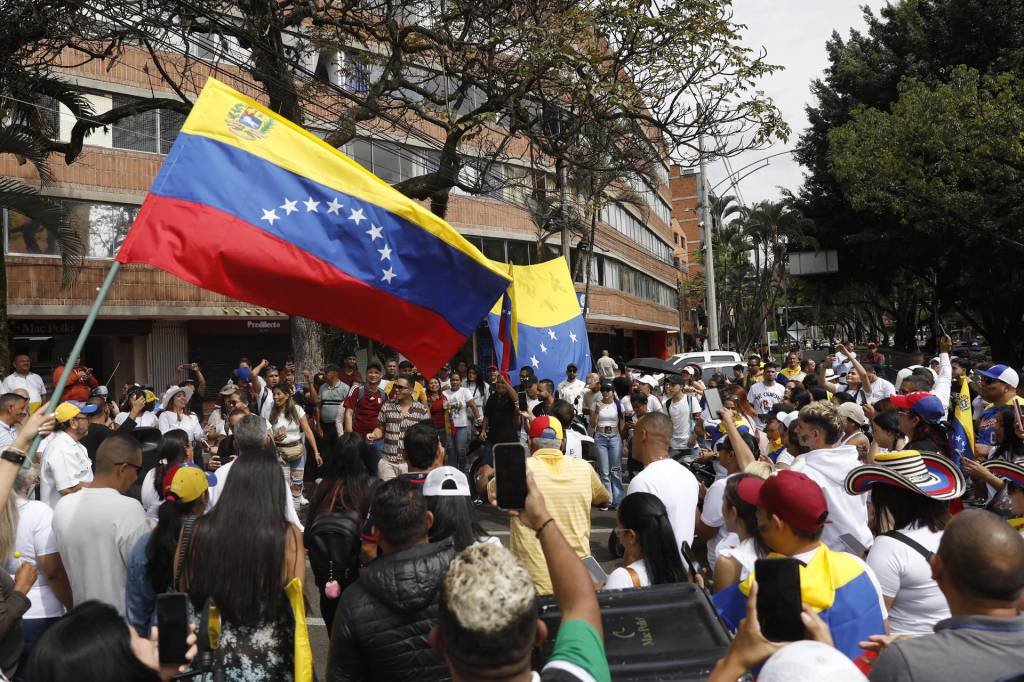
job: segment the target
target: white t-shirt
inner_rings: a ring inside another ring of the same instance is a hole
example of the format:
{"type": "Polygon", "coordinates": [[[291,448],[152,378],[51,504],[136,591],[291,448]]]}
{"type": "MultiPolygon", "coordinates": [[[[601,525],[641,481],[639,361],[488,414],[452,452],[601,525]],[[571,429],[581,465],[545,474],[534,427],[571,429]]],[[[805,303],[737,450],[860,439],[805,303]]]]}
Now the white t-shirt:
{"type": "Polygon", "coordinates": [[[40,474],[40,498],[53,509],[61,499],[59,491],[93,481],[93,472],[86,448],[72,438],[65,432],[59,432],[54,434],[47,444],[41,463],[40,474]]]}
{"type": "Polygon", "coordinates": [[[681,548],[681,542],[693,543],[699,485],[693,474],[678,462],[670,458],[652,462],[633,478],[627,487],[627,495],[636,492],[648,492],[658,497],[665,505],[675,537],[677,549],[681,548]]]}
{"type": "Polygon", "coordinates": [[[648,413],[663,411],[664,406],[660,398],[652,394],[649,394],[647,399],[647,403],[648,413]]]}
{"type": "Polygon", "coordinates": [[[758,415],[766,415],[770,413],[775,405],[784,400],[785,387],[777,381],[770,386],[766,385],[763,381],[759,381],[750,387],[748,394],[748,401],[755,409],[758,415]]]}
{"type": "Polygon", "coordinates": [[[447,399],[449,404],[452,426],[457,428],[462,427],[466,427],[469,425],[468,414],[468,402],[473,399],[472,394],[465,386],[461,386],[457,391],[449,390],[442,391],[444,395],[447,399]]]}
{"type": "Polygon", "coordinates": [[[617,428],[621,407],[617,406],[614,400],[609,403],[599,402],[595,404],[594,411],[597,415],[597,426],[600,428],[610,427],[617,428]]]}
{"type": "Polygon", "coordinates": [[[30,403],[39,403],[46,392],[45,384],[39,375],[29,372],[25,377],[15,372],[6,377],[0,385],[3,393],[11,393],[20,388],[28,391],[30,403]]]}
{"type": "Polygon", "coordinates": [[[600,391],[592,391],[589,389],[585,389],[582,395],[582,400],[583,412],[589,415],[593,410],[593,408],[600,396],[600,391]]]}
{"type": "Polygon", "coordinates": [[[701,515],[701,520],[704,525],[711,527],[717,527],[718,531],[714,538],[707,541],[707,565],[713,568],[717,554],[717,548],[722,540],[729,534],[724,523],[723,508],[723,502],[726,484],[728,477],[717,479],[709,488],[705,495],[703,509],[701,515]]]}
{"type": "MultiPolygon", "coordinates": [[[[231,461],[217,469],[215,473],[217,480],[217,485],[209,488],[209,502],[206,510],[207,514],[216,504],[221,494],[225,488],[228,476],[236,459],[231,461]]],[[[304,527],[299,519],[292,500],[291,493],[288,482],[282,478],[283,493],[285,497],[285,516],[287,521],[295,526],[301,531],[304,527]]]]}
{"type": "Polygon", "coordinates": [[[153,525],[157,524],[159,508],[163,500],[154,487],[154,480],[156,469],[150,469],[145,476],[141,485],[140,495],[142,505],[146,514],[147,520],[153,525]]]}
{"type": "Polygon", "coordinates": [[[586,388],[586,383],[577,378],[571,382],[567,380],[562,381],[557,388],[557,393],[558,397],[570,403],[579,412],[582,408],[582,398],[586,388]]]}
{"type": "Polygon", "coordinates": [[[158,420],[158,427],[163,435],[171,430],[178,429],[185,431],[193,441],[200,441],[206,436],[200,424],[197,416],[193,414],[183,414],[180,418],[174,411],[168,410],[160,413],[158,420]]]}
{"type": "MultiPolygon", "coordinates": [[[[950,616],[950,611],[945,598],[933,578],[930,566],[922,555],[902,541],[886,536],[877,536],[867,559],[868,564],[877,576],[883,595],[895,599],[889,613],[890,633],[917,635],[932,633],[935,623],[950,616]]],[[[933,532],[925,526],[911,529],[901,529],[901,533],[917,542],[929,551],[937,551],[943,532],[933,532]]]]}
{"type": "Polygon", "coordinates": [[[297,418],[294,420],[289,419],[283,411],[279,413],[276,422],[272,424],[272,430],[276,433],[278,429],[284,429],[286,438],[277,445],[292,445],[302,440],[303,433],[301,426],[301,419],[305,417],[305,413],[301,406],[294,405],[297,418]]]}
{"type": "Polygon", "coordinates": [[[3,422],[0,422],[0,449],[8,449],[17,437],[18,425],[14,424],[9,425],[3,422]]]}
{"type": "Polygon", "coordinates": [[[125,592],[128,562],[132,549],[140,537],[151,529],[139,502],[111,488],[86,488],[62,498],[54,510],[53,527],[60,549],[60,553],[71,585],[74,602],[78,604],[90,599],[97,599],[114,606],[123,617],[125,613],[125,592]]]}
{"type": "MultiPolygon", "coordinates": [[[[602,589],[606,590],[617,589],[631,589],[635,587],[628,571],[623,567],[619,567],[609,574],[607,581],[602,589]]],[[[650,580],[644,560],[640,559],[628,565],[636,572],[641,587],[651,586],[650,580]]]]}
{"type": "Polygon", "coordinates": [[[664,410],[672,420],[673,432],[669,448],[676,449],[684,449],[690,447],[689,441],[693,427],[696,422],[696,416],[701,413],[700,401],[694,395],[685,395],[681,401],[667,400],[664,405],[664,410]]]}
{"type": "Polygon", "coordinates": [[[739,582],[745,580],[754,569],[758,557],[756,541],[752,536],[742,541],[736,533],[728,533],[726,537],[718,543],[716,561],[724,557],[733,559],[739,563],[741,567],[739,582]]]}
{"type": "MultiPolygon", "coordinates": [[[[52,528],[53,510],[45,503],[33,500],[27,500],[19,497],[16,502],[18,511],[18,524],[14,549],[21,553],[19,558],[10,557],[7,562],[6,569],[9,573],[14,574],[22,561],[37,566],[37,557],[59,553],[59,546],[52,528]]],[[[64,607],[49,586],[45,575],[40,571],[34,584],[26,595],[31,603],[29,610],[23,615],[23,619],[36,619],[58,617],[64,615],[64,607]]]]}
{"type": "MultiPolygon", "coordinates": [[[[136,428],[159,428],[159,422],[157,416],[153,412],[147,411],[139,415],[138,419],[135,420],[136,428]]],[[[122,411],[116,415],[114,421],[116,425],[120,425],[124,423],[129,416],[129,411],[122,411]]]]}
{"type": "Polygon", "coordinates": [[[617,365],[615,361],[609,356],[602,356],[597,360],[596,365],[597,371],[603,379],[610,379],[614,378],[617,365]]]}
{"type": "Polygon", "coordinates": [[[876,377],[872,382],[872,386],[869,398],[869,403],[872,404],[895,395],[897,391],[892,383],[881,377],[876,377]]]}
{"type": "Polygon", "coordinates": [[[583,443],[585,439],[589,442],[593,442],[592,438],[583,436],[578,432],[572,429],[565,430],[565,455],[571,457],[578,459],[583,459],[583,443]]]}

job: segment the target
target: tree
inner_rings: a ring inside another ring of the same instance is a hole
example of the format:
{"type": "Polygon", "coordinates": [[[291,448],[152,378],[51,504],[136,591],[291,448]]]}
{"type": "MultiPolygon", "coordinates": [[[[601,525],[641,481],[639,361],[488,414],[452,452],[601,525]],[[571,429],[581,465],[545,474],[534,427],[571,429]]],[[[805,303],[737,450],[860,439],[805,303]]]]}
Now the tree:
{"type": "Polygon", "coordinates": [[[892,245],[915,253],[910,267],[921,281],[932,282],[933,289],[988,339],[995,357],[1019,364],[1024,358],[1024,340],[1019,333],[1024,311],[1024,278],[1018,266],[1024,254],[1024,228],[1021,223],[1024,198],[1024,150],[1021,133],[1024,128],[1024,82],[1011,73],[982,76],[975,70],[962,66],[954,69],[948,83],[931,86],[915,79],[905,79],[889,112],[863,107],[854,111],[850,122],[829,133],[835,175],[854,208],[880,209],[898,216],[900,230],[892,245]]]}
{"type": "Polygon", "coordinates": [[[859,203],[854,207],[844,185],[836,178],[829,133],[851,121],[858,108],[866,107],[885,112],[900,96],[900,82],[907,76],[930,86],[948,82],[954,67],[963,64],[987,75],[1019,72],[1024,63],[1024,5],[1014,0],[907,0],[884,7],[877,16],[865,9],[866,33],[854,31],[845,39],[834,33],[826,45],[830,63],[824,78],[811,84],[817,102],[808,109],[809,127],[799,140],[796,157],[809,170],[796,199],[801,211],[815,223],[815,235],[824,248],[838,249],[842,277],[817,277],[813,280],[837,292],[853,284],[861,294],[870,290],[880,308],[895,316],[896,345],[907,350],[917,345],[916,334],[923,313],[953,309],[960,294],[918,267],[927,257],[918,250],[933,245],[914,242],[913,250],[902,248],[908,243],[905,219],[883,202],[859,203]]]}
{"type": "MultiPolygon", "coordinates": [[[[75,27],[83,44],[113,42],[104,53],[114,64],[130,50],[147,50],[154,86],[174,91],[178,98],[143,99],[76,123],[65,156],[72,163],[90,130],[153,107],[188,111],[190,99],[211,72],[252,93],[284,117],[320,131],[336,147],[360,135],[384,135],[421,145],[422,173],[396,180],[396,188],[414,199],[429,200],[432,211],[444,217],[453,187],[470,193],[493,192],[505,162],[523,162],[557,172],[561,189],[572,174],[592,171],[627,176],[631,148],[687,156],[699,134],[712,130],[732,134],[724,156],[786,136],[788,129],[773,104],[749,85],[777,68],[739,44],[741,26],[732,21],[727,0],[700,3],[602,0],[582,5],[568,0],[450,0],[443,3],[382,0],[327,0],[318,3],[265,0],[237,3],[220,0],[127,1],[120,3],[81,2],[93,19],[75,27]],[[594,127],[618,132],[611,154],[593,155],[594,127]]],[[[319,327],[299,321],[292,328],[299,365],[318,366],[322,357],[319,327]]]]}

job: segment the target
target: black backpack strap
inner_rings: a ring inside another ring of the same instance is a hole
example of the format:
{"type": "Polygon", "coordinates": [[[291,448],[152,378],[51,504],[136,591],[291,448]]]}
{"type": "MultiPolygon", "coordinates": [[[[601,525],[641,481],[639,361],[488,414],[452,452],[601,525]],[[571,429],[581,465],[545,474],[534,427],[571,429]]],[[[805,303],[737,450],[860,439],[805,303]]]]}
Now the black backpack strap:
{"type": "Polygon", "coordinates": [[[929,564],[934,552],[925,549],[921,544],[897,530],[893,530],[885,533],[883,535],[897,540],[905,544],[919,553],[929,564]]]}

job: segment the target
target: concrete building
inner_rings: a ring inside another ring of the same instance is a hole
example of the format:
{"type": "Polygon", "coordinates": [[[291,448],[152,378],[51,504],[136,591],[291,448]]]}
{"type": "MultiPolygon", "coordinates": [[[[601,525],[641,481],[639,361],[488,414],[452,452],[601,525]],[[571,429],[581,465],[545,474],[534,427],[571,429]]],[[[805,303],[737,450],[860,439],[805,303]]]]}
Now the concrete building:
{"type": "MultiPolygon", "coordinates": [[[[46,234],[17,214],[4,212],[3,221],[12,350],[29,352],[43,375],[66,355],[106,272],[183,121],[182,115],[162,110],[145,113],[90,134],[81,157],[69,167],[53,156],[54,180],[42,192],[65,203],[85,248],[85,261],[73,287],[60,289],[61,267],[56,245],[45,241],[46,234]]],[[[290,352],[288,315],[226,298],[145,266],[134,265],[123,267],[82,357],[104,379],[113,372],[113,387],[129,379],[145,380],[162,389],[180,363],[196,361],[202,365],[212,392],[242,355],[281,362],[290,352]]],[[[593,355],[607,349],[620,356],[663,355],[676,349],[680,317],[678,305],[679,236],[672,229],[673,206],[667,166],[656,190],[645,192],[642,206],[615,204],[602,212],[590,271],[588,324],[593,355]]],[[[537,262],[536,230],[525,207],[522,186],[498,186],[491,194],[470,196],[453,191],[446,219],[491,258],[521,264],[537,262]]],[[[145,51],[126,45],[124,55],[110,68],[99,60],[61,72],[87,94],[98,114],[138,97],[175,96],[155,85],[154,68],[145,51]]],[[[375,134],[356,138],[342,149],[388,183],[419,174],[429,167],[432,151],[423,141],[412,143],[375,134]]],[[[466,358],[482,364],[490,361],[491,340],[484,324],[463,350],[466,358]]],[[[0,175],[37,181],[32,170],[9,155],[0,157],[0,175]]],[[[45,112],[65,140],[75,120],[56,102],[45,112]]],[[[529,170],[510,162],[497,171],[506,178],[526,176],[529,170]]],[[[544,247],[547,258],[558,254],[557,245],[544,247]]],[[[579,278],[578,291],[588,291],[586,277],[579,278]]],[[[254,94],[243,81],[228,83],[254,94]]]]}

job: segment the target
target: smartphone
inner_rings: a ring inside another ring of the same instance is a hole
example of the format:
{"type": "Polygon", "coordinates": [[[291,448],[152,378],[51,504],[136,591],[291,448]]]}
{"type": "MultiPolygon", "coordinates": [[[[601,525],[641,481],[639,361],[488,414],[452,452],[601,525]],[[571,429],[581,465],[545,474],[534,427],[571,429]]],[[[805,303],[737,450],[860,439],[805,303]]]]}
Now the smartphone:
{"type": "Polygon", "coordinates": [[[1012,401],[1011,404],[1013,405],[1014,411],[1016,430],[1019,432],[1024,430],[1024,414],[1022,414],[1022,405],[1016,401],[1012,401]]]}
{"type": "Polygon", "coordinates": [[[518,394],[519,406],[519,410],[523,412],[527,411],[528,407],[528,397],[526,391],[519,391],[518,394]]]}
{"type": "Polygon", "coordinates": [[[784,558],[760,559],[755,562],[755,574],[758,586],[757,604],[758,618],[763,634],[768,640],[778,642],[788,642],[800,640],[805,637],[805,629],[801,619],[802,607],[799,562],[790,556],[784,558]]]}
{"type": "Polygon", "coordinates": [[[189,647],[187,641],[189,630],[187,607],[187,595],[183,593],[165,593],[157,595],[157,621],[159,636],[159,656],[161,664],[174,665],[180,665],[187,662],[186,654],[189,647]]]}
{"type": "Polygon", "coordinates": [[[519,442],[495,444],[493,450],[495,466],[496,500],[499,507],[505,509],[524,509],[527,494],[526,475],[526,448],[519,442]]]}
{"type": "Polygon", "coordinates": [[[856,537],[851,534],[847,533],[841,535],[840,538],[853,554],[863,557],[867,554],[868,549],[856,539],[856,537]]]}
{"type": "Polygon", "coordinates": [[[599,588],[606,583],[608,577],[598,561],[591,556],[587,556],[582,560],[596,587],[599,588]]]}
{"type": "Polygon", "coordinates": [[[717,388],[713,388],[705,390],[704,395],[708,405],[708,410],[711,415],[717,416],[718,411],[722,409],[723,405],[720,393],[717,388]]]}
{"type": "Polygon", "coordinates": [[[696,577],[700,569],[699,563],[689,543],[684,540],[681,544],[681,552],[685,566],[689,574],[691,582],[696,582],[696,577]]]}

